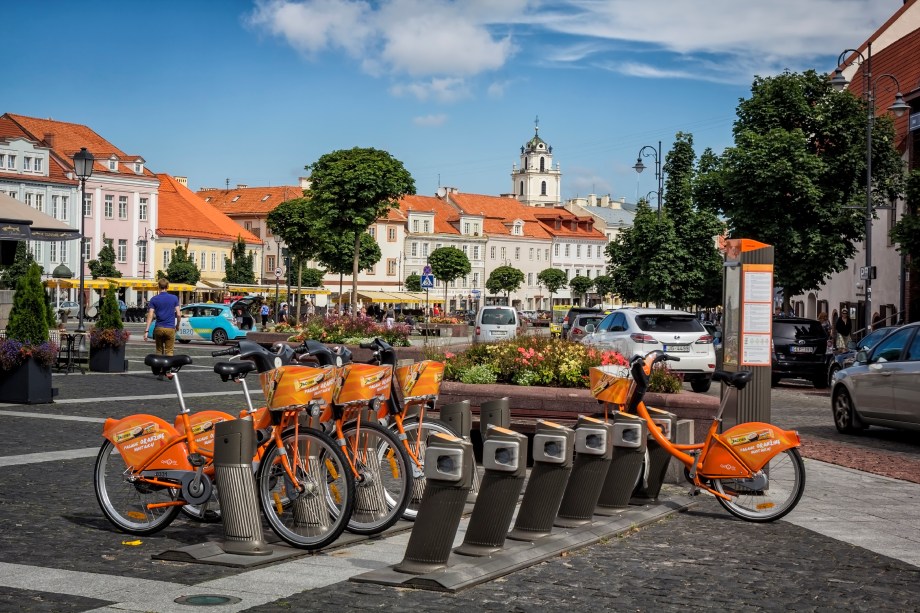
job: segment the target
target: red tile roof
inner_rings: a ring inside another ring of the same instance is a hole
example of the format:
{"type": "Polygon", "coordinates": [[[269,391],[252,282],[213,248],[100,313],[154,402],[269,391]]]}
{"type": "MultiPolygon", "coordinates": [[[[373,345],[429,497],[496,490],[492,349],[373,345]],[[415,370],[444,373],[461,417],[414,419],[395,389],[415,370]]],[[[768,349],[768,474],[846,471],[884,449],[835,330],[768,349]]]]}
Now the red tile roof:
{"type": "MultiPolygon", "coordinates": [[[[7,113],[3,117],[8,118],[20,127],[33,139],[51,148],[64,164],[71,168],[73,155],[84,146],[96,158],[93,169],[93,175],[118,175],[139,176],[134,172],[133,164],[140,156],[129,156],[88,127],[83,125],[47,119],[41,119],[7,113]],[[119,159],[119,172],[108,171],[108,165],[102,163],[113,155],[119,159]],[[53,136],[53,144],[45,141],[46,135],[53,136]]],[[[142,175],[152,179],[155,175],[145,166],[142,175]]]]}
{"type": "Polygon", "coordinates": [[[483,230],[488,235],[511,235],[512,223],[517,219],[523,220],[523,235],[532,238],[566,237],[605,240],[604,234],[593,228],[593,217],[578,217],[563,208],[542,208],[525,205],[513,198],[449,192],[447,198],[467,215],[482,215],[484,219],[483,230]],[[556,228],[556,220],[560,220],[559,229],[556,228]],[[571,228],[574,222],[575,229],[571,228]]]}
{"type": "MultiPolygon", "coordinates": [[[[0,171],[0,177],[11,179],[24,180],[32,182],[50,182],[68,185],[76,185],[79,181],[67,177],[67,173],[70,169],[63,165],[53,151],[49,156],[47,177],[28,175],[18,172],[11,172],[4,169],[0,171]]],[[[20,138],[35,142],[28,134],[11,119],[5,115],[0,117],[0,140],[9,140],[20,138]]],[[[45,146],[38,142],[38,146],[45,146]]]]}
{"type": "Polygon", "coordinates": [[[435,197],[416,195],[406,195],[399,202],[400,211],[408,217],[408,213],[412,211],[434,213],[434,232],[444,234],[460,234],[459,230],[453,223],[459,222],[459,215],[456,209],[435,197]]]}
{"type": "Polygon", "coordinates": [[[157,234],[161,236],[181,238],[197,238],[209,240],[235,242],[240,236],[247,244],[263,244],[260,239],[240,226],[230,218],[206,203],[198,196],[169,175],[159,174],[160,183],[158,207],[159,213],[157,234]]]}
{"type": "Polygon", "coordinates": [[[197,196],[226,215],[231,216],[265,216],[282,202],[303,197],[305,191],[297,186],[279,186],[277,187],[251,187],[228,189],[207,188],[198,190],[197,196]]]}

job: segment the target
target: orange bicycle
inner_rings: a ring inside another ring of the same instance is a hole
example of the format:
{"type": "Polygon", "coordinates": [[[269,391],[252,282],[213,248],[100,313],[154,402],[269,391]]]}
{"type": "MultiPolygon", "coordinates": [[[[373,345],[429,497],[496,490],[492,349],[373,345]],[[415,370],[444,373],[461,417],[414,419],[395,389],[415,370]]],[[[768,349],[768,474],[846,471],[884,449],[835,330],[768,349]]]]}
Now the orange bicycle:
{"type": "Polygon", "coordinates": [[[753,422],[739,424],[722,433],[718,432],[730,395],[744,388],[753,375],[750,371],[735,372],[715,371],[712,380],[724,382],[731,389],[724,396],[718,412],[702,444],[675,444],[665,438],[654,421],[643,401],[653,366],[659,362],[680,360],[657,349],[643,357],[637,356],[629,363],[632,380],[596,369],[591,369],[591,386],[597,400],[625,405],[625,412],[636,414],[645,420],[655,441],[672,456],[684,464],[686,477],[692,485],[690,495],[698,495],[702,489],[712,494],[728,512],[741,519],[753,522],[767,522],[779,519],[795,508],[805,489],[805,468],[798,449],[801,443],[797,432],[783,430],[769,423],[753,422]]]}

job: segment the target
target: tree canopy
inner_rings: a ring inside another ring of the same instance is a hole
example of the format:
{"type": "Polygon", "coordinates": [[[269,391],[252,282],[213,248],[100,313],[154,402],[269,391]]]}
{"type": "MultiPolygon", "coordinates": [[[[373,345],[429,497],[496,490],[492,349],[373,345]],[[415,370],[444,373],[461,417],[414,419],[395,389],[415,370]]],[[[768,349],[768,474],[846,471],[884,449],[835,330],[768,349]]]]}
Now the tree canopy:
{"type": "Polygon", "coordinates": [[[454,247],[440,247],[431,252],[428,258],[428,263],[431,267],[432,273],[436,278],[444,283],[445,299],[444,308],[447,309],[447,300],[448,284],[453,281],[463,276],[468,275],[471,271],[471,265],[467,255],[460,250],[454,247]]]}
{"type": "Polygon", "coordinates": [[[547,268],[538,273],[537,278],[538,282],[545,287],[550,294],[550,308],[552,308],[553,295],[566,286],[567,278],[563,270],[554,268],[547,268]]]}
{"type": "Polygon", "coordinates": [[[109,278],[113,277],[117,278],[123,275],[115,266],[116,255],[113,246],[113,239],[107,239],[104,233],[102,238],[103,246],[97,255],[98,259],[92,259],[87,264],[93,279],[104,277],[109,278]]]}
{"type": "Polygon", "coordinates": [[[412,292],[419,292],[422,290],[421,285],[421,277],[416,273],[412,273],[406,277],[405,282],[405,286],[407,291],[412,292]]]}
{"type": "Polygon", "coordinates": [[[571,290],[574,294],[579,294],[584,298],[585,296],[595,284],[595,281],[587,277],[579,275],[571,278],[568,283],[571,290]]]}
{"type": "Polygon", "coordinates": [[[614,293],[613,279],[607,275],[599,275],[594,280],[594,284],[597,292],[600,296],[602,300],[608,295],[614,293]]]}
{"type": "Polygon", "coordinates": [[[225,275],[223,279],[226,283],[247,284],[255,283],[254,260],[253,255],[247,249],[247,245],[240,235],[232,249],[230,258],[225,258],[225,275]]]}
{"type": "MultiPolygon", "coordinates": [[[[16,247],[13,263],[3,268],[0,274],[0,287],[11,289],[15,288],[19,279],[26,275],[32,264],[36,264],[32,253],[28,248],[26,241],[18,241],[16,247]]],[[[40,266],[40,273],[42,271],[40,266]]]]}
{"type": "Polygon", "coordinates": [[[511,266],[500,266],[493,270],[485,284],[486,289],[493,294],[497,294],[501,292],[505,292],[510,304],[510,293],[518,290],[523,283],[525,278],[524,273],[520,270],[511,266]]]}
{"type": "Polygon", "coordinates": [[[314,163],[305,167],[311,174],[311,187],[307,194],[311,201],[311,210],[317,214],[316,219],[324,226],[337,232],[351,232],[353,241],[352,256],[352,311],[356,312],[357,288],[357,278],[360,268],[361,236],[366,234],[367,228],[391,208],[398,207],[398,200],[405,195],[415,193],[415,184],[413,178],[400,161],[382,150],[355,147],[351,149],[334,151],[323,155],[314,163]]]}
{"type": "Polygon", "coordinates": [[[184,283],[193,285],[197,283],[200,278],[200,271],[183,246],[177,242],[172,252],[172,257],[165,273],[167,279],[172,283],[184,283]]]}
{"type": "Polygon", "coordinates": [[[41,267],[33,262],[28,267],[25,273],[17,279],[16,288],[6,330],[6,338],[19,341],[24,344],[37,345],[49,340],[49,331],[48,310],[46,296],[41,283],[41,267]]]}

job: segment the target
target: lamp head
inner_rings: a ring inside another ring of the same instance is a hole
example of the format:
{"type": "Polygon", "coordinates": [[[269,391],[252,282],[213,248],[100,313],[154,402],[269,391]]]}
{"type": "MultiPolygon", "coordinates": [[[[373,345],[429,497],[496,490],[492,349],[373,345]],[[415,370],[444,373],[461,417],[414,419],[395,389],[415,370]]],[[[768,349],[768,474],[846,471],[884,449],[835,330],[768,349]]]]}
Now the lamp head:
{"type": "Polygon", "coordinates": [[[645,166],[641,159],[641,157],[638,157],[636,163],[633,167],[634,170],[638,173],[639,173],[643,172],[646,167],[645,166]]]}
{"type": "Polygon", "coordinates": [[[894,113],[896,117],[900,117],[911,110],[911,106],[904,101],[902,93],[898,92],[895,97],[895,102],[887,109],[894,113]]]}
{"type": "Polygon", "coordinates": [[[82,180],[89,178],[92,175],[93,171],[94,156],[84,147],[73,156],[74,164],[74,169],[76,176],[82,180]]]}
{"type": "Polygon", "coordinates": [[[834,76],[831,78],[830,83],[835,90],[839,92],[844,90],[848,86],[849,82],[843,74],[842,69],[838,68],[834,72],[834,76]]]}

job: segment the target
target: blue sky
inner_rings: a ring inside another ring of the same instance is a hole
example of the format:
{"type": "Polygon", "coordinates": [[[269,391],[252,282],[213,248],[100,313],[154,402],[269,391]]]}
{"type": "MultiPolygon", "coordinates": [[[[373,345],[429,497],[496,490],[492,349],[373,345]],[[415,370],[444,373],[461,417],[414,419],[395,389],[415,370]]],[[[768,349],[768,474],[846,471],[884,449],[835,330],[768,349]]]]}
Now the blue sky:
{"type": "Polygon", "coordinates": [[[554,161],[561,165],[563,198],[596,193],[631,200],[655,188],[654,172],[646,170],[639,178],[632,169],[640,147],[661,143],[665,155],[677,131],[692,132],[698,154],[707,146],[718,152],[731,144],[731,128],[738,100],[748,95],[753,76],[812,68],[830,72],[842,50],[857,46],[900,7],[903,0],[660,0],[640,2],[633,0],[374,0],[169,0],[123,3],[46,1],[41,3],[17,2],[4,7],[4,68],[0,111],[86,124],[127,153],[144,156],[151,170],[189,177],[189,187],[295,184],[304,167],[329,151],[357,146],[383,148],[402,161],[415,178],[418,194],[433,195],[439,184],[465,192],[497,195],[511,190],[510,172],[539,115],[540,134],[554,149],[554,161]]]}

